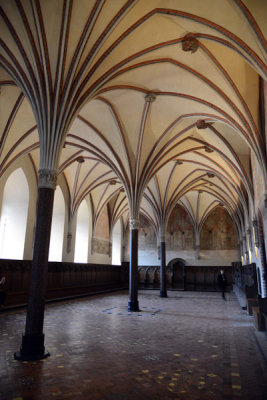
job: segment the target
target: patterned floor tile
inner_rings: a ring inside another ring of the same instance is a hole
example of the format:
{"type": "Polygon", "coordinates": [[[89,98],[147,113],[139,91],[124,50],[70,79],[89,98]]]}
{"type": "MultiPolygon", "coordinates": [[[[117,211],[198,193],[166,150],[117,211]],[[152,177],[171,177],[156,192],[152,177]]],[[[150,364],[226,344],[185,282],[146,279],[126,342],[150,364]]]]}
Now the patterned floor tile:
{"type": "Polygon", "coordinates": [[[168,292],[168,298],[160,298],[158,291],[139,291],[140,311],[135,313],[127,310],[128,296],[127,291],[50,304],[46,307],[44,331],[45,335],[45,345],[51,356],[42,361],[28,362],[15,361],[12,354],[19,349],[25,324],[25,310],[19,310],[0,313],[0,343],[2,351],[0,362],[1,385],[0,390],[0,400],[62,400],[66,399],[121,400],[169,400],[174,399],[191,400],[267,400],[267,375],[266,364],[258,347],[251,318],[239,306],[233,294],[228,294],[226,302],[222,301],[218,293],[190,292],[168,292]]]}

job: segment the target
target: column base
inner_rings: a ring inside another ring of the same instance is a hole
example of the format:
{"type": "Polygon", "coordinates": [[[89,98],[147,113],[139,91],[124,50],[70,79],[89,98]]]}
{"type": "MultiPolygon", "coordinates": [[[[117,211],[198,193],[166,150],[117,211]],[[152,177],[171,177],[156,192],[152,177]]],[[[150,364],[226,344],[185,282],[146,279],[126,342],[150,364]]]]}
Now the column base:
{"type": "Polygon", "coordinates": [[[139,303],[138,300],[132,301],[133,300],[129,300],[128,303],[128,311],[131,311],[136,312],[140,311],[139,307],[139,303]]]}
{"type": "Polygon", "coordinates": [[[167,298],[168,297],[167,292],[166,290],[161,290],[160,293],[160,297],[163,298],[167,298]]]}
{"type": "Polygon", "coordinates": [[[39,360],[47,357],[51,355],[47,352],[45,352],[44,341],[44,334],[39,335],[33,334],[34,335],[29,334],[25,334],[22,338],[22,343],[21,348],[19,352],[14,353],[14,357],[16,360],[23,361],[39,360]]]}

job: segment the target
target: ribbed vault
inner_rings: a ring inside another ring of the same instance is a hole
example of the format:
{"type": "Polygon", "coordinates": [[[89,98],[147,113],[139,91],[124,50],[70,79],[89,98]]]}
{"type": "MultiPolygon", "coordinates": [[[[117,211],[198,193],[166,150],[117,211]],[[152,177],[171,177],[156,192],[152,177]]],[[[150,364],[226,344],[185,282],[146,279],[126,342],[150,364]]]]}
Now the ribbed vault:
{"type": "Polygon", "coordinates": [[[69,214],[71,220],[85,196],[90,196],[95,221],[105,203],[109,205],[112,226],[121,217],[137,218],[140,208],[157,229],[164,224],[178,201],[188,212],[198,233],[207,216],[219,203],[226,208],[235,222],[241,238],[256,214],[251,169],[251,155],[257,161],[261,174],[258,178],[266,191],[266,160],[263,129],[259,115],[260,87],[267,77],[266,26],[267,2],[259,0],[234,0],[223,2],[188,0],[169,0],[67,1],[0,0],[1,9],[0,64],[0,113],[0,176],[7,172],[12,163],[22,158],[29,159],[37,177],[39,168],[51,169],[63,176],[69,191],[69,214]]]}

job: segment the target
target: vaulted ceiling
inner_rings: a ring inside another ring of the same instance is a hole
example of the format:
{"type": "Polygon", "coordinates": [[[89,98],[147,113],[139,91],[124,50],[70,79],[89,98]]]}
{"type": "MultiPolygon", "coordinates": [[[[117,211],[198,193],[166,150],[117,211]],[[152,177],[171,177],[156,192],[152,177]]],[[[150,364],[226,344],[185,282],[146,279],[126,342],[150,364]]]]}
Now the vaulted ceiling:
{"type": "Polygon", "coordinates": [[[267,78],[267,23],[267,2],[263,0],[202,0],[65,0],[0,0],[1,9],[0,28],[0,134],[0,176],[6,173],[12,164],[22,158],[28,158],[37,175],[38,168],[56,169],[66,182],[70,195],[70,212],[74,214],[83,199],[89,194],[97,214],[105,204],[109,204],[113,224],[120,218],[137,218],[140,209],[157,229],[165,223],[173,207],[178,203],[188,211],[197,230],[212,209],[220,204],[226,208],[235,221],[240,233],[254,215],[253,188],[250,161],[252,152],[257,159],[266,183],[266,161],[259,116],[259,81],[267,78]]]}

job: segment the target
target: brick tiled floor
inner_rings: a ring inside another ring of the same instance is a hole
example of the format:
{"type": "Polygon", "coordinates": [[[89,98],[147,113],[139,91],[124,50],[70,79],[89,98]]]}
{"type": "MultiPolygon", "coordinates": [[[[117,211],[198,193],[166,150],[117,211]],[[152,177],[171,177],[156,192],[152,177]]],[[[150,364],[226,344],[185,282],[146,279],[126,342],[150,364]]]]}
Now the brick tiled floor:
{"type": "Polygon", "coordinates": [[[139,291],[140,312],[132,313],[127,312],[128,292],[121,292],[50,304],[46,307],[45,322],[45,345],[51,356],[39,362],[21,362],[13,360],[13,353],[19,350],[25,322],[25,310],[5,311],[0,313],[0,344],[1,348],[0,371],[1,380],[0,393],[1,400],[60,400],[64,399],[119,400],[164,400],[169,399],[192,400],[229,400],[233,399],[256,400],[267,400],[267,378],[266,362],[257,343],[252,320],[239,306],[233,294],[227,294],[227,302],[223,301],[218,293],[182,292],[169,292],[167,299],[159,298],[159,293],[155,291],[139,291]]]}

